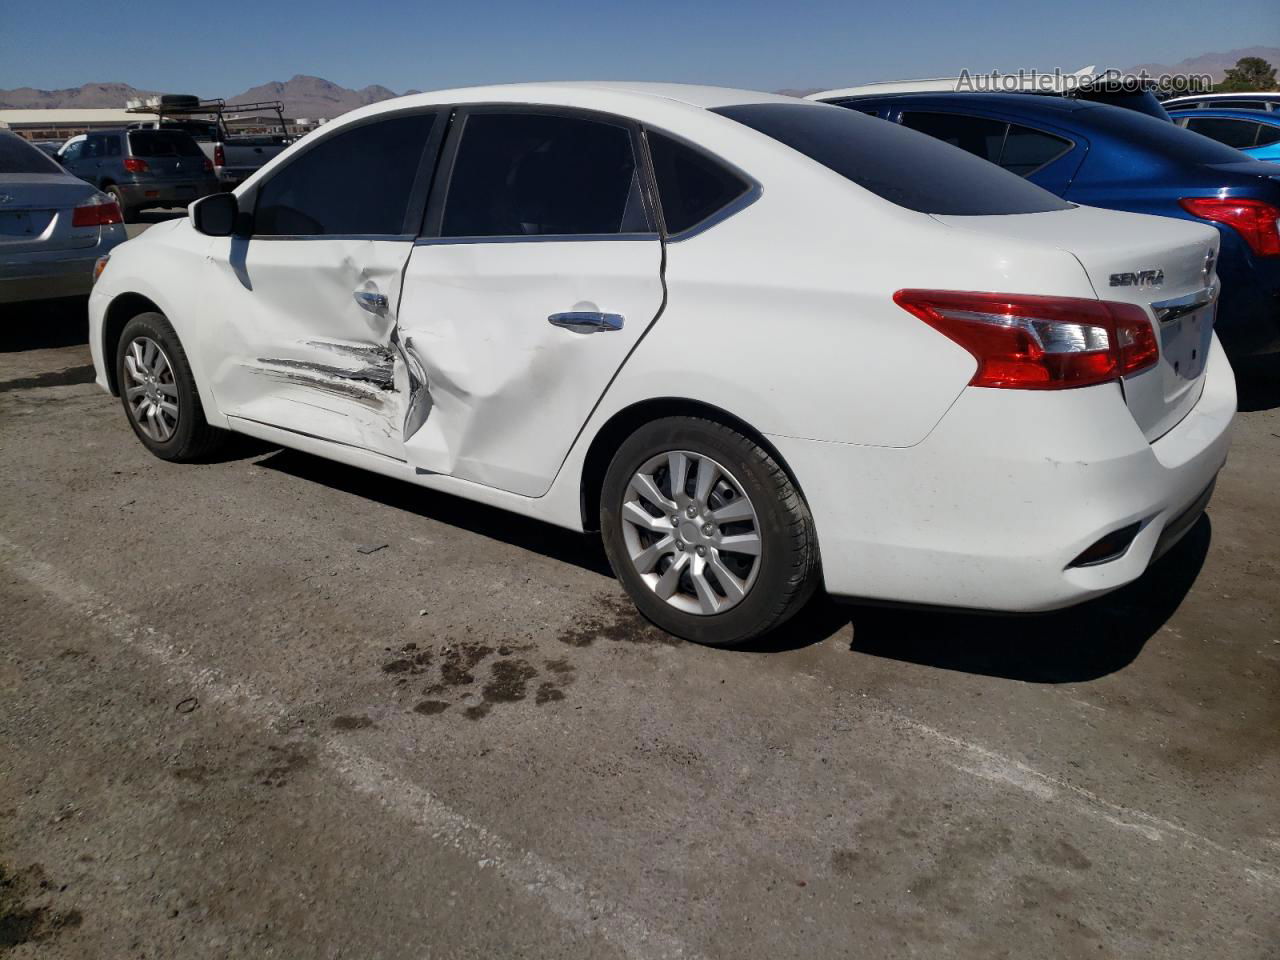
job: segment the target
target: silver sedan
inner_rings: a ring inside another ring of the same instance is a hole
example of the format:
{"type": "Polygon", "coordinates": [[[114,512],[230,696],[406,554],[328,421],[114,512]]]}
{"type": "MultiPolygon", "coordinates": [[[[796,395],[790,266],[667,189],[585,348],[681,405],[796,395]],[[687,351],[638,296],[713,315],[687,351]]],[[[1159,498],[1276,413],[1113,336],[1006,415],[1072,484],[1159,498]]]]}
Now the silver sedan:
{"type": "Polygon", "coordinates": [[[87,294],[92,286],[96,261],[127,238],[120,211],[114,200],[66,171],[39,149],[11,132],[0,130],[0,303],[87,294]]]}

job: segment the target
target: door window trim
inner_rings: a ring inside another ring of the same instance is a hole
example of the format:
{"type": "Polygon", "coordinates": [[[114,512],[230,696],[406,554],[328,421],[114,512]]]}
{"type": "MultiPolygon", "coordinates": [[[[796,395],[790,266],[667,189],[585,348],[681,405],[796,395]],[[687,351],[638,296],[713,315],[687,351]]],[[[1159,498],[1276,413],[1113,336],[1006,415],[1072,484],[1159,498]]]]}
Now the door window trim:
{"type": "Polygon", "coordinates": [[[416,225],[420,223],[437,172],[440,151],[449,123],[450,106],[445,105],[433,105],[377,114],[350,124],[344,124],[328,136],[319,137],[312,143],[303,147],[270,175],[239,198],[252,200],[253,220],[256,221],[262,187],[290,168],[298,160],[332,138],[375,123],[407,116],[435,115],[436,119],[426,140],[410,192],[401,231],[394,234],[335,234],[261,235],[250,230],[245,239],[253,241],[397,240],[406,242],[413,241],[417,235],[416,225]]]}
{"type": "Polygon", "coordinates": [[[538,242],[593,242],[650,241],[662,238],[652,167],[640,126],[636,121],[619,115],[577,107],[515,103],[455,104],[447,126],[448,131],[436,169],[420,230],[414,245],[441,245],[538,242]],[[641,195],[647,217],[656,226],[652,231],[604,234],[552,234],[445,237],[441,235],[445,206],[468,116],[484,114],[517,115],[539,115],[587,120],[624,128],[628,132],[641,179],[641,195]]]}

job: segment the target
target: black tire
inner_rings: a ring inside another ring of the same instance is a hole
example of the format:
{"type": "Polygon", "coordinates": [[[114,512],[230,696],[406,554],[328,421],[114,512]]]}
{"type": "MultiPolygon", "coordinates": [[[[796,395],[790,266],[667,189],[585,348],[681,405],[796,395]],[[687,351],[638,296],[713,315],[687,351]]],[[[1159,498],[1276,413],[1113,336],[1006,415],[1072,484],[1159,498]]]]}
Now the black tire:
{"type": "Polygon", "coordinates": [[[683,639],[711,646],[735,646],[776,628],[801,609],[817,587],[820,578],[817,541],[812,518],[806,503],[788,475],[768,451],[735,430],[714,421],[691,417],[670,417],[643,425],[622,444],[609,465],[602,487],[600,513],[602,540],[613,570],[641,613],[660,628],[683,639]],[[670,451],[685,451],[711,458],[730,472],[754,506],[761,547],[754,582],[736,605],[717,613],[700,614],[682,611],[657,595],[633,564],[623,530],[622,509],[633,475],[652,459],[670,451]]]}
{"type": "Polygon", "coordinates": [[[121,211],[122,218],[125,223],[134,223],[137,218],[137,210],[126,205],[122,192],[117,186],[111,185],[106,188],[106,192],[115,200],[121,211]]]}
{"type": "Polygon", "coordinates": [[[174,462],[186,462],[200,459],[214,450],[225,437],[225,432],[210,426],[206,420],[188,360],[176,332],[161,313],[147,312],[135,316],[125,326],[118,345],[115,359],[116,383],[127,418],[137,437],[150,452],[161,459],[174,462]],[[134,341],[145,337],[161,347],[172,374],[172,384],[176,389],[178,414],[170,436],[163,441],[148,435],[140,423],[127,391],[133,380],[126,370],[126,358],[134,341]]]}

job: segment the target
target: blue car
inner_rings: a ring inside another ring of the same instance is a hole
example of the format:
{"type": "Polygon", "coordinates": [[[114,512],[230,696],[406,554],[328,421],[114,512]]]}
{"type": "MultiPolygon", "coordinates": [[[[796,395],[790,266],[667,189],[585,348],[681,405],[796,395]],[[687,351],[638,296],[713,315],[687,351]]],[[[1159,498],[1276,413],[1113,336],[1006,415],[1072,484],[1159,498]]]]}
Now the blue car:
{"type": "Polygon", "coordinates": [[[1205,108],[1171,112],[1170,117],[1178,125],[1236,149],[1259,160],[1280,163],[1280,114],[1253,110],[1241,110],[1205,108]]]}
{"type": "Polygon", "coordinates": [[[892,94],[836,98],[827,101],[919,130],[990,160],[1072,202],[1105,208],[1197,220],[1216,226],[1222,235],[1217,271],[1222,283],[1216,327],[1227,352],[1237,358],[1280,352],[1280,167],[1251,158],[1235,149],[1134,110],[1080,100],[1028,94],[974,94],[949,92],[892,94]]]}

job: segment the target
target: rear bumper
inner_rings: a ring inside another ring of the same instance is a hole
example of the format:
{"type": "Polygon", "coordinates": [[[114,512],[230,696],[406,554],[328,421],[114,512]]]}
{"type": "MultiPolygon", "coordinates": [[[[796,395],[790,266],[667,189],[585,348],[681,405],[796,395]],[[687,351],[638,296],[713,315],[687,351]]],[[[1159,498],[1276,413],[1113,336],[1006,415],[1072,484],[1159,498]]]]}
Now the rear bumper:
{"type": "Polygon", "coordinates": [[[0,303],[6,303],[82,295],[89,293],[93,283],[93,269],[97,259],[128,238],[122,224],[99,229],[99,241],[95,246],[48,252],[40,252],[21,255],[0,262],[0,303]]]}
{"type": "Polygon", "coordinates": [[[216,177],[204,176],[196,178],[168,181],[157,181],[117,184],[126,205],[133,209],[164,207],[184,207],[199,198],[220,191],[216,177]]]}
{"type": "Polygon", "coordinates": [[[1072,605],[1130,583],[1195,524],[1227,455],[1236,399],[1234,376],[1219,343],[1213,343],[1202,397],[1183,421],[1155,443],[1148,443],[1128,413],[1118,385],[1049,392],[966,389],[928,438],[912,448],[880,448],[771,437],[804,491],[815,520],[827,589],[835,595],[920,604],[1016,612],[1044,611],[1072,605]],[[1140,530],[1120,557],[1097,565],[1072,567],[1072,561],[1103,536],[1136,523],[1140,530]]]}

